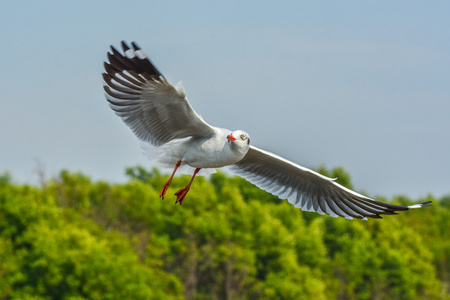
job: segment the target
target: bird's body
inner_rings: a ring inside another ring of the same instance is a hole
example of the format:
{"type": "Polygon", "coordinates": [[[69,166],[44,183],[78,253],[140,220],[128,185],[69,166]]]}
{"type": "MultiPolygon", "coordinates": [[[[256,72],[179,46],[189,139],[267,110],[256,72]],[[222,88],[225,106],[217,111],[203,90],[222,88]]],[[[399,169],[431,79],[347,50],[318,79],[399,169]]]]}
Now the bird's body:
{"type": "Polygon", "coordinates": [[[196,175],[203,170],[207,170],[228,166],[235,173],[259,187],[304,210],[337,217],[367,219],[367,217],[381,218],[381,214],[394,214],[399,211],[429,206],[429,202],[407,206],[392,205],[373,200],[340,185],[333,180],[269,152],[250,145],[250,136],[242,130],[230,130],[211,126],[198,116],[191,106],[181,85],[172,86],[154,66],[139,47],[133,41],[132,48],[122,41],[123,55],[112,46],[112,53],[108,53],[109,63],[105,63],[104,86],[110,106],[131,129],[140,140],[147,144],[144,148],[148,157],[174,169],[170,178],[161,190],[160,197],[164,198],[176,171],[184,166],[190,166],[193,170],[193,177],[186,187],[176,192],[177,202],[182,203],[196,175]]]}
{"type": "Polygon", "coordinates": [[[226,137],[232,133],[231,130],[220,128],[214,128],[214,134],[208,137],[197,137],[189,138],[178,142],[170,143],[165,147],[164,152],[157,160],[160,163],[167,166],[173,166],[177,161],[181,160],[183,165],[184,164],[188,165],[194,168],[210,168],[212,169],[219,168],[234,164],[243,159],[249,148],[248,147],[238,148],[235,144],[228,141],[226,137]]]}

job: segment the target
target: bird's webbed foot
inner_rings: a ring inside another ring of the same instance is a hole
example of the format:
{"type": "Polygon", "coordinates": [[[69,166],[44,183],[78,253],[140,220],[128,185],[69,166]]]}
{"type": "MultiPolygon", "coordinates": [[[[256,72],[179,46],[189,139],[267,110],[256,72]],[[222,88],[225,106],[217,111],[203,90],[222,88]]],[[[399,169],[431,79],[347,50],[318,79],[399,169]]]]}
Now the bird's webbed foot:
{"type": "Polygon", "coordinates": [[[170,186],[171,182],[171,180],[167,181],[169,182],[166,182],[161,190],[160,194],[160,198],[164,199],[164,198],[169,186],[170,186]]]}
{"type": "Polygon", "coordinates": [[[179,203],[181,205],[190,188],[189,184],[188,186],[177,191],[175,194],[177,196],[177,200],[176,200],[175,204],[179,203]]]}

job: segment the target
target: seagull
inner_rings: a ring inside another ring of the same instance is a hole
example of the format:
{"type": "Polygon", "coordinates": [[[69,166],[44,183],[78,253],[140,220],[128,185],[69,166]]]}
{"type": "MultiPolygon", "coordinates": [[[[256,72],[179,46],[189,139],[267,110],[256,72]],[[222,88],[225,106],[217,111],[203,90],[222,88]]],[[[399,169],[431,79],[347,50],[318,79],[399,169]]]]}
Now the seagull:
{"type": "Polygon", "coordinates": [[[164,166],[174,168],[171,176],[161,189],[160,198],[164,199],[166,193],[178,169],[193,170],[189,184],[175,193],[177,197],[175,204],[182,204],[197,174],[211,174],[218,168],[229,166],[232,172],[260,188],[289,202],[301,210],[351,219],[383,218],[379,215],[392,215],[399,211],[430,206],[431,201],[408,206],[394,205],[377,201],[353,191],[339,184],[335,180],[322,175],[314,171],[294,163],[279,156],[251,145],[249,134],[241,130],[230,130],[209,125],[194,111],[186,97],[185,90],[181,84],[171,85],[148,58],[141,48],[133,41],[130,46],[122,40],[123,55],[111,45],[111,52],[107,53],[108,62],[104,63],[105,73],[103,73],[105,96],[111,108],[144,144],[143,148],[147,155],[164,166]]]}

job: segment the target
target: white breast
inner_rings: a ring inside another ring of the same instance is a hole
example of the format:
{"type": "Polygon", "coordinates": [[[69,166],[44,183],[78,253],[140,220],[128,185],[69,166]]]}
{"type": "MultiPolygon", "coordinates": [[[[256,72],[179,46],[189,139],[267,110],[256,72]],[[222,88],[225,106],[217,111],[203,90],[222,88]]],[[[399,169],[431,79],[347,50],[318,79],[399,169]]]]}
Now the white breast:
{"type": "Polygon", "coordinates": [[[218,168],[233,164],[241,160],[245,155],[245,153],[241,153],[231,146],[231,142],[226,139],[226,135],[221,134],[217,134],[209,139],[194,139],[189,141],[183,158],[183,162],[195,168],[218,168]]]}

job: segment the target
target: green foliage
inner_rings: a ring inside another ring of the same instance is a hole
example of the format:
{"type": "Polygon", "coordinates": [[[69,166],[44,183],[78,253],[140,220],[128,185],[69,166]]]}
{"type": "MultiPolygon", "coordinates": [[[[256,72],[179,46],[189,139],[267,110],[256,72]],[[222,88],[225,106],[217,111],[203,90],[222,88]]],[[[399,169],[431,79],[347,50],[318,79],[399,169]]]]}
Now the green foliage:
{"type": "MultiPolygon", "coordinates": [[[[384,220],[354,221],[303,212],[237,177],[229,177],[219,172],[208,179],[197,177],[183,205],[175,205],[175,191],[188,183],[190,176],[175,177],[164,201],[159,198],[159,191],[168,178],[155,169],[148,171],[140,166],[125,170],[131,181],[124,184],[92,182],[87,175],[65,171],[39,188],[14,185],[8,172],[0,177],[0,299],[183,299],[450,299],[450,208],[448,196],[439,201],[431,197],[420,201],[433,200],[433,206],[425,209],[410,211],[397,216],[387,216],[384,220]]],[[[340,168],[329,171],[322,167],[321,174],[336,178],[340,184],[350,187],[350,176],[340,168]]],[[[393,198],[394,203],[412,203],[408,198],[393,198]]]]}
{"type": "Polygon", "coordinates": [[[86,212],[86,207],[91,205],[88,196],[92,191],[93,186],[85,176],[61,172],[61,178],[42,190],[26,186],[22,187],[8,186],[1,188],[0,195],[0,272],[2,279],[0,285],[0,297],[21,299],[29,297],[47,299],[77,298],[98,299],[115,299],[119,298],[142,299],[181,298],[183,288],[178,278],[159,269],[150,268],[140,262],[137,254],[130,246],[130,240],[116,231],[107,232],[90,220],[81,216],[77,211],[86,212]],[[73,207],[67,207],[69,202],[73,207]]]}
{"type": "Polygon", "coordinates": [[[12,177],[10,173],[9,172],[5,172],[1,174],[0,175],[0,187],[4,185],[6,185],[11,184],[12,180],[12,177]]]}

